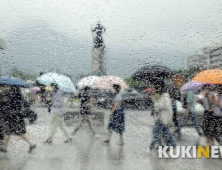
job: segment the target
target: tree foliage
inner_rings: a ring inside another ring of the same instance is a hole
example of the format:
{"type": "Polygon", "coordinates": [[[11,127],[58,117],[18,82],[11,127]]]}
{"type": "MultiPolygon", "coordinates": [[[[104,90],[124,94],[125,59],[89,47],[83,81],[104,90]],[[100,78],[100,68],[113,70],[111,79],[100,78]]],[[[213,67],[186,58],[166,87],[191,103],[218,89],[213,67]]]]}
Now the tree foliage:
{"type": "Polygon", "coordinates": [[[126,78],[125,81],[128,85],[129,87],[140,91],[141,89],[145,90],[143,89],[149,86],[147,84],[145,81],[137,81],[132,78],[126,78]]]}
{"type": "Polygon", "coordinates": [[[10,75],[14,77],[18,77],[24,80],[35,80],[36,79],[36,75],[33,75],[26,72],[28,71],[23,71],[17,68],[13,68],[9,74],[10,75]]]}

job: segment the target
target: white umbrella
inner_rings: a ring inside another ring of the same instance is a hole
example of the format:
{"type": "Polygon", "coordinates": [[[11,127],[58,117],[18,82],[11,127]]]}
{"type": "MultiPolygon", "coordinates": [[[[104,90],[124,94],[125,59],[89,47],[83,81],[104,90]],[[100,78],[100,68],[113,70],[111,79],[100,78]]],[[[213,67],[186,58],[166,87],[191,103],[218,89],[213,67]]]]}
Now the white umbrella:
{"type": "Polygon", "coordinates": [[[100,79],[100,77],[96,76],[90,76],[86,77],[82,79],[78,82],[76,86],[77,86],[78,89],[81,89],[87,86],[91,87],[92,88],[97,88],[95,87],[96,81],[97,83],[100,79]]]}
{"type": "Polygon", "coordinates": [[[66,93],[75,93],[76,91],[75,87],[71,79],[67,76],[61,74],[50,72],[51,73],[46,73],[37,78],[37,80],[38,82],[47,86],[51,85],[53,83],[59,84],[58,85],[61,91],[65,92],[66,93]]]}

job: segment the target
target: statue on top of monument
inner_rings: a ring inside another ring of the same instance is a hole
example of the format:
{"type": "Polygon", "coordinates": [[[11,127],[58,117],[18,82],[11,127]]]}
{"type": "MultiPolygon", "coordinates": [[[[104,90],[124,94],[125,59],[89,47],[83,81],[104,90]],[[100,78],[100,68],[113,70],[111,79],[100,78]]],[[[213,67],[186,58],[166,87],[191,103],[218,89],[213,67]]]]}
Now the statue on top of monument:
{"type": "Polygon", "coordinates": [[[94,48],[99,48],[104,46],[104,44],[102,34],[107,30],[101,25],[100,21],[99,21],[94,29],[90,30],[95,34],[93,34],[94,40],[94,48]]]}

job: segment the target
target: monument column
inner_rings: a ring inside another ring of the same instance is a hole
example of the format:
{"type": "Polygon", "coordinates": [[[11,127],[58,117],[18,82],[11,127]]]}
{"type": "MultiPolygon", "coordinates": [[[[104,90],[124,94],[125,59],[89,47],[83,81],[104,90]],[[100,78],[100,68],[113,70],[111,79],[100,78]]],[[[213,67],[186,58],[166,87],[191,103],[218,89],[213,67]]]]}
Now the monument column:
{"type": "Polygon", "coordinates": [[[101,75],[106,75],[106,70],[105,53],[105,46],[104,44],[102,34],[107,30],[99,23],[101,22],[98,22],[95,28],[91,30],[93,35],[93,44],[92,57],[91,72],[92,74],[101,75]]]}

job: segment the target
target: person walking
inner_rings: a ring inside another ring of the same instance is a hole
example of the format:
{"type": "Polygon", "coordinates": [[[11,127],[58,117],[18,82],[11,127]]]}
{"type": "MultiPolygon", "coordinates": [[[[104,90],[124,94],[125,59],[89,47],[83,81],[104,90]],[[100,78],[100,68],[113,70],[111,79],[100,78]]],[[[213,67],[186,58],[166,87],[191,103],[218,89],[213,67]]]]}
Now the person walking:
{"type": "Polygon", "coordinates": [[[173,116],[173,120],[172,118],[175,128],[174,135],[179,141],[181,138],[181,125],[178,119],[177,103],[179,101],[181,101],[181,94],[179,89],[173,86],[169,89],[169,94],[172,101],[173,116]]]}
{"type": "Polygon", "coordinates": [[[48,90],[48,91],[45,92],[46,96],[45,94],[46,98],[46,104],[48,108],[48,112],[51,113],[52,101],[52,97],[53,93],[52,92],[48,90]]]}
{"type": "Polygon", "coordinates": [[[200,136],[204,135],[202,134],[200,125],[199,120],[196,114],[195,106],[196,106],[198,100],[195,93],[191,91],[189,93],[188,91],[187,98],[187,105],[185,113],[186,115],[190,116],[196,129],[199,136],[200,136]]]}
{"type": "Polygon", "coordinates": [[[2,152],[7,152],[8,143],[9,143],[11,135],[16,135],[20,137],[29,144],[29,151],[27,152],[31,153],[36,147],[36,145],[32,143],[26,135],[26,128],[24,118],[25,118],[22,111],[22,105],[23,105],[22,101],[24,100],[22,97],[21,92],[19,87],[15,86],[11,86],[9,92],[5,92],[4,95],[1,105],[1,119],[3,123],[3,130],[5,135],[3,143],[4,143],[2,148],[0,150],[2,152]]]}
{"type": "Polygon", "coordinates": [[[153,131],[153,138],[149,148],[147,150],[148,153],[154,149],[158,149],[156,147],[157,144],[160,145],[161,139],[164,138],[166,146],[173,146],[175,147],[176,145],[172,135],[169,129],[169,125],[173,124],[172,117],[173,119],[173,113],[172,104],[169,93],[168,93],[166,87],[165,89],[164,85],[160,86],[161,85],[155,87],[154,86],[156,94],[152,96],[152,99],[154,103],[154,111],[158,114],[155,125],[154,124],[153,131]]]}
{"type": "Polygon", "coordinates": [[[114,131],[119,134],[120,138],[121,145],[124,145],[123,137],[123,133],[125,130],[125,118],[124,105],[122,99],[122,97],[120,93],[121,88],[120,85],[116,84],[114,84],[113,87],[115,91],[115,97],[113,101],[113,104],[110,115],[110,121],[108,127],[109,132],[108,133],[108,139],[103,142],[107,143],[111,142],[110,141],[112,131],[114,131]]]}
{"type": "Polygon", "coordinates": [[[54,83],[52,85],[53,89],[53,93],[52,106],[51,110],[53,114],[52,120],[51,122],[49,135],[48,139],[43,143],[48,144],[52,144],[52,140],[56,132],[58,127],[60,127],[60,128],[64,134],[66,138],[65,143],[71,143],[72,141],[72,140],[69,135],[68,132],[65,127],[64,118],[64,104],[65,100],[64,95],[59,89],[58,85],[54,83]]]}
{"type": "Polygon", "coordinates": [[[81,121],[79,125],[77,127],[72,133],[72,135],[75,135],[77,131],[79,131],[82,126],[85,122],[87,123],[90,130],[94,137],[95,133],[94,129],[93,131],[91,120],[90,122],[91,109],[91,106],[94,101],[94,99],[90,97],[90,93],[91,89],[90,87],[86,86],[81,94],[79,95],[81,104],[80,105],[80,109],[81,121]]]}
{"type": "Polygon", "coordinates": [[[207,85],[203,87],[203,92],[201,93],[204,97],[202,100],[205,110],[204,114],[203,127],[203,132],[207,139],[207,144],[210,146],[214,146],[215,142],[215,140],[221,144],[222,140],[221,139],[220,132],[217,131],[220,129],[221,129],[222,123],[222,98],[221,93],[222,95],[222,89],[220,85],[217,87],[211,87],[207,85]]]}
{"type": "Polygon", "coordinates": [[[2,112],[3,109],[4,111],[4,105],[6,102],[5,97],[5,93],[7,89],[7,87],[5,86],[0,86],[0,145],[1,145],[5,144],[3,143],[4,137],[3,122],[3,115],[1,114],[2,112]]]}
{"type": "MultiPolygon", "coordinates": [[[[185,108],[186,109],[185,114],[186,116],[187,114],[188,118],[191,118],[195,128],[197,132],[200,137],[203,135],[199,121],[199,119],[196,114],[195,105],[196,107],[197,102],[199,102],[199,99],[197,99],[196,94],[199,92],[193,92],[191,91],[186,94],[183,94],[183,108],[185,108]]],[[[184,125],[189,119],[187,119],[185,123],[184,121],[183,124],[177,124],[176,130],[175,130],[174,134],[180,141],[181,137],[181,130],[184,125]]],[[[173,105],[173,109],[174,113],[176,111],[175,108],[174,103],[173,105]]]]}

